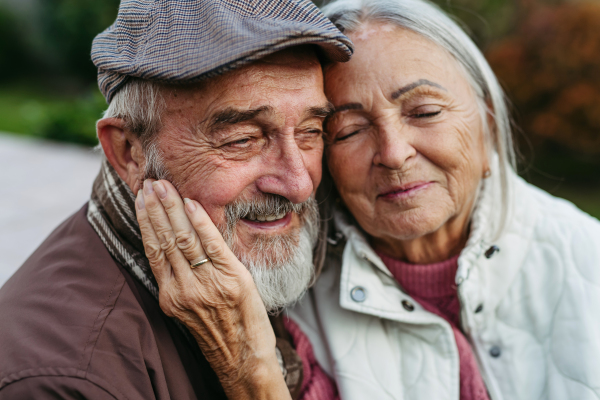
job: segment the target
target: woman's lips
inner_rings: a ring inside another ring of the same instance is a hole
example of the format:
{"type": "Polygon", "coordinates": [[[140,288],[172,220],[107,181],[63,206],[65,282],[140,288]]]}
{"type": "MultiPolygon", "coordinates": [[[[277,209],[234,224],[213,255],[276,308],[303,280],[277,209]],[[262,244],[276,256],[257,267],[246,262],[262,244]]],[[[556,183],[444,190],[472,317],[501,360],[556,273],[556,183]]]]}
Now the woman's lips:
{"type": "Polygon", "coordinates": [[[411,196],[422,190],[427,188],[431,186],[433,182],[418,181],[420,182],[414,182],[401,186],[390,189],[386,189],[385,191],[378,195],[378,198],[390,199],[403,198],[411,196]]]}

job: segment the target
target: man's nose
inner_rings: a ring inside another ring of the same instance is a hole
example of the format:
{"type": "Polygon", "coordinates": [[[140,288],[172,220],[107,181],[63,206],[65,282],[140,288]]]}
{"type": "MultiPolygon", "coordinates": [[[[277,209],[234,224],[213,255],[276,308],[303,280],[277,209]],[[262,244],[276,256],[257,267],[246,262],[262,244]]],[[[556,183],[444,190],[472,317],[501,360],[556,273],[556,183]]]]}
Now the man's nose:
{"type": "Polygon", "coordinates": [[[373,159],[373,164],[377,166],[382,166],[391,169],[401,169],[409,159],[416,156],[417,152],[415,148],[412,144],[412,137],[408,128],[403,125],[400,121],[388,121],[379,128],[376,141],[376,150],[373,159]]]}
{"type": "Polygon", "coordinates": [[[275,148],[272,148],[265,157],[265,174],[260,177],[256,182],[257,187],[261,192],[274,194],[282,196],[294,203],[300,203],[309,199],[315,188],[302,152],[293,137],[279,140],[275,148]]]}

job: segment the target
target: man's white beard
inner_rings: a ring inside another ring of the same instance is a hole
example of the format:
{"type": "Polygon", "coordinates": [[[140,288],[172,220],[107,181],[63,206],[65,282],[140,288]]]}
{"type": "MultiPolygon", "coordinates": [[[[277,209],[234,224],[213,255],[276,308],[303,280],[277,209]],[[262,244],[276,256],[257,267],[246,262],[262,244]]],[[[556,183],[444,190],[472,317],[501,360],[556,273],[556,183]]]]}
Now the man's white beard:
{"type": "MultiPolygon", "coordinates": [[[[293,204],[288,200],[278,195],[265,195],[261,198],[235,202],[226,207],[227,221],[226,226],[217,226],[227,244],[236,256],[250,271],[259,293],[268,312],[274,313],[298,300],[308,288],[314,274],[313,257],[313,248],[317,241],[319,228],[319,216],[317,202],[313,197],[301,204],[293,204]],[[302,226],[299,231],[286,236],[257,236],[249,252],[243,251],[237,244],[235,229],[240,217],[257,210],[268,211],[274,215],[286,210],[298,213],[302,226]]],[[[145,149],[146,163],[144,170],[144,180],[149,178],[170,180],[176,187],[179,187],[165,167],[156,143],[152,143],[145,149]]]]}
{"type": "Polygon", "coordinates": [[[315,199],[311,198],[303,204],[299,214],[302,226],[299,230],[285,236],[256,237],[250,251],[243,251],[237,243],[235,232],[235,226],[230,225],[221,231],[228,245],[241,262],[247,267],[251,274],[267,311],[274,313],[281,309],[294,303],[304,294],[312,280],[314,272],[313,259],[313,249],[318,237],[319,219],[318,210],[315,199]]]}

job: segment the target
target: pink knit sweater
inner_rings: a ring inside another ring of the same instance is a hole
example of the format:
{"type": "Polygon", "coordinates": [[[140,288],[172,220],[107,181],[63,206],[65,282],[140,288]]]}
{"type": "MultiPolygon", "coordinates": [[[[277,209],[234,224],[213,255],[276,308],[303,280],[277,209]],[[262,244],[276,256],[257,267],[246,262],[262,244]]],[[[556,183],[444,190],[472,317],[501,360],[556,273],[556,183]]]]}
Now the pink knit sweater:
{"type": "Polygon", "coordinates": [[[467,339],[459,328],[459,319],[460,305],[454,280],[458,266],[458,256],[439,263],[423,265],[410,264],[378,253],[384,263],[395,278],[405,290],[427,310],[443,318],[450,323],[453,330],[458,350],[460,362],[460,400],[490,400],[487,392],[471,347],[467,339]]]}
{"type": "Polygon", "coordinates": [[[316,361],[311,343],[307,337],[301,330],[298,325],[288,318],[284,318],[284,324],[286,329],[290,334],[294,342],[296,352],[301,358],[303,365],[303,380],[299,400],[339,400],[336,384],[323,370],[316,361]]]}

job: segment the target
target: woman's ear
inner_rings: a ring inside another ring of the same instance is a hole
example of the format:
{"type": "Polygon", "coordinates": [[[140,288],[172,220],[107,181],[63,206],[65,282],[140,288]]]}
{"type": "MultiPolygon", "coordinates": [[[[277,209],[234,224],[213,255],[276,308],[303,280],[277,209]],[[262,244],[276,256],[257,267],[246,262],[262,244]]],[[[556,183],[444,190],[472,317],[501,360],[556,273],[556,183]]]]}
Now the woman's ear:
{"type": "Polygon", "coordinates": [[[108,161],[135,194],[140,188],[141,165],[143,165],[143,155],[140,140],[125,128],[125,121],[118,118],[103,118],[97,122],[97,134],[105,155],[108,161]]]}
{"type": "Polygon", "coordinates": [[[490,158],[492,155],[495,147],[494,144],[496,141],[497,131],[495,118],[492,105],[489,101],[485,101],[485,122],[487,125],[483,131],[484,135],[483,140],[483,151],[484,153],[482,159],[482,177],[485,178],[489,177],[491,173],[490,158]]]}

